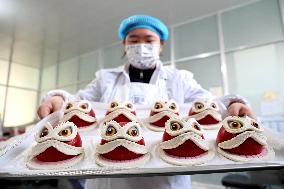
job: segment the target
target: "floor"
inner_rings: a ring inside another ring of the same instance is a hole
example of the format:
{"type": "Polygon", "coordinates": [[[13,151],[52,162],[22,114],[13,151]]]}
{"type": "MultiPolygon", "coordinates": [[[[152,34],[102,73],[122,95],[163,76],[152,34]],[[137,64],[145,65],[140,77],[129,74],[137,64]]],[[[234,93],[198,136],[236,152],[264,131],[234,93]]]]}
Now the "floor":
{"type": "Polygon", "coordinates": [[[284,175],[284,171],[257,171],[253,172],[249,172],[229,173],[219,173],[200,175],[195,175],[191,176],[192,185],[192,189],[221,189],[225,188],[222,184],[222,178],[227,175],[230,174],[238,174],[242,175],[247,176],[253,180],[252,182],[260,184],[266,185],[266,189],[284,189],[283,179],[281,184],[281,182],[280,177],[284,178],[283,175],[284,175]]]}
{"type": "MultiPolygon", "coordinates": [[[[1,189],[57,189],[83,189],[82,184],[77,181],[79,180],[69,180],[65,179],[55,180],[28,181],[9,181],[0,179],[0,183],[1,189]]],[[[195,175],[191,176],[191,182],[192,189],[221,189],[225,188],[221,183],[222,178],[229,173],[215,173],[213,174],[209,174],[195,175]]],[[[278,171],[260,171],[252,173],[244,173],[238,173],[236,174],[249,175],[255,175],[257,172],[257,177],[258,183],[261,179],[266,182],[271,182],[271,185],[266,188],[269,189],[284,189],[284,185],[277,181],[272,179],[279,175],[278,171]],[[259,174],[259,173],[263,173],[263,177],[259,174]]]]}

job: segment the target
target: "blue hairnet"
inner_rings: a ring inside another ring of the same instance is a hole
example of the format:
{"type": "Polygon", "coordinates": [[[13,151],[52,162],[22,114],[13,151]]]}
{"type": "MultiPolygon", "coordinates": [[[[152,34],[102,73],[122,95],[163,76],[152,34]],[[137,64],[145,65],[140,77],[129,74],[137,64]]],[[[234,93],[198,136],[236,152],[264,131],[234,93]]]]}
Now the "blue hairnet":
{"type": "Polygon", "coordinates": [[[165,24],[158,19],[155,18],[150,16],[144,15],[135,15],[125,19],[122,21],[118,30],[118,34],[121,40],[124,40],[129,32],[136,29],[141,28],[145,28],[157,33],[162,41],[166,41],[168,39],[169,33],[167,28],[165,24]]]}

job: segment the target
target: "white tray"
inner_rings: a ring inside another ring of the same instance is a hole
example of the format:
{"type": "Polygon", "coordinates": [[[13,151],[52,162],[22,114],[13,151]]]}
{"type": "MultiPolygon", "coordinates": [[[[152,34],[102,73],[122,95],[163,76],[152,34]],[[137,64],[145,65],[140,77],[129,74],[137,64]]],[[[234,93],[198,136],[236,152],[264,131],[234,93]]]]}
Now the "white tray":
{"type": "MultiPolygon", "coordinates": [[[[39,122],[36,126],[26,133],[15,140],[13,140],[7,146],[0,149],[0,176],[7,178],[21,178],[26,179],[35,177],[38,178],[74,177],[78,178],[103,177],[122,177],[139,176],[162,175],[177,175],[188,174],[186,175],[220,172],[224,172],[256,170],[279,169],[284,169],[284,142],[279,140],[283,140],[284,136],[267,130],[266,131],[273,134],[274,141],[278,141],[277,145],[278,150],[275,150],[276,155],[275,159],[268,161],[264,161],[241,163],[231,161],[216,153],[214,159],[205,164],[196,166],[176,166],[166,163],[159,158],[156,151],[156,145],[161,141],[163,133],[161,132],[154,132],[147,129],[143,128],[144,137],[146,145],[151,151],[151,160],[141,167],[124,169],[125,168],[106,168],[98,166],[95,162],[94,155],[95,145],[100,142],[99,129],[94,129],[92,132],[80,133],[85,151],[86,154],[84,160],[78,164],[68,169],[48,170],[31,170],[26,167],[25,162],[27,155],[31,149],[36,143],[34,140],[34,135],[44,124],[48,120],[56,120],[62,113],[57,112],[39,122]],[[283,147],[278,145],[282,143],[283,147]]],[[[215,140],[218,130],[213,131],[206,131],[205,135],[205,139],[209,140],[213,148],[216,149],[215,140]]],[[[97,117],[102,118],[104,115],[107,107],[105,104],[95,103],[97,117]]],[[[150,110],[149,107],[143,106],[137,106],[137,115],[142,118],[148,116],[150,110]]],[[[189,105],[187,104],[183,104],[180,111],[182,116],[186,116],[189,105]]]]}

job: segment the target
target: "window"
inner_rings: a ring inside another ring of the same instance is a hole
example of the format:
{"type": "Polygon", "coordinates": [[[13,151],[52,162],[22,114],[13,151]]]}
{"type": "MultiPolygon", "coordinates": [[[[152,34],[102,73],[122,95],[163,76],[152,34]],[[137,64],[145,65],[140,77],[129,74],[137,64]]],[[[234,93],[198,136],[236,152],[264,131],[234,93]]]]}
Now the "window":
{"type": "Polygon", "coordinates": [[[78,57],[75,58],[61,62],[59,65],[59,78],[58,83],[59,81],[59,86],[63,86],[71,84],[77,82],[78,76],[77,77],[78,71],[78,57]]]}
{"type": "Polygon", "coordinates": [[[99,69],[98,52],[96,51],[94,52],[82,55],[80,58],[79,81],[82,81],[91,80],[95,78],[95,72],[99,69]]]}
{"type": "Polygon", "coordinates": [[[261,110],[261,106],[265,99],[265,94],[272,93],[276,95],[276,98],[280,103],[283,102],[284,92],[283,76],[284,74],[284,43],[280,43],[278,44],[274,44],[231,53],[227,55],[229,82],[229,88],[230,92],[235,93],[242,95],[247,98],[258,115],[262,114],[261,110]]]}
{"type": "Polygon", "coordinates": [[[20,64],[12,63],[11,68],[11,73],[10,78],[9,85],[20,87],[28,88],[32,89],[36,89],[38,88],[39,76],[39,69],[32,67],[25,66],[20,64]]]}
{"type": "Polygon", "coordinates": [[[222,13],[223,28],[225,44],[226,49],[258,44],[268,42],[282,38],[283,38],[283,34],[281,20],[280,11],[277,0],[264,0],[230,11],[222,13]]]}
{"type": "Polygon", "coordinates": [[[222,95],[222,76],[220,67],[221,67],[219,56],[212,56],[206,58],[176,63],[176,68],[181,69],[187,70],[193,73],[194,75],[195,80],[204,88],[213,92],[216,93],[215,91],[218,90],[220,91],[218,95],[222,95]]]}
{"type": "Polygon", "coordinates": [[[35,118],[36,114],[37,96],[37,92],[13,88],[8,88],[7,104],[6,109],[5,120],[4,125],[7,126],[15,126],[33,121],[35,118]],[[14,118],[17,117],[17,119],[14,118]]]}
{"type": "Polygon", "coordinates": [[[211,16],[200,20],[179,26],[175,28],[174,29],[174,38],[175,58],[178,59],[195,55],[203,53],[219,51],[219,45],[218,36],[217,23],[216,16],[211,16]]]}
{"type": "Polygon", "coordinates": [[[5,84],[5,86],[7,82],[8,70],[9,63],[7,61],[1,60],[0,61],[0,84],[5,84]]]}
{"type": "Polygon", "coordinates": [[[51,89],[55,88],[56,84],[57,65],[50,65],[52,66],[47,66],[43,68],[42,73],[42,78],[41,89],[51,89]]]}
{"type": "Polygon", "coordinates": [[[103,49],[103,67],[106,68],[114,68],[124,64],[126,61],[126,59],[124,58],[122,58],[124,52],[123,45],[120,43],[103,49]]]}
{"type": "Polygon", "coordinates": [[[4,107],[4,103],[5,97],[6,87],[0,86],[0,120],[3,120],[4,107]]]}

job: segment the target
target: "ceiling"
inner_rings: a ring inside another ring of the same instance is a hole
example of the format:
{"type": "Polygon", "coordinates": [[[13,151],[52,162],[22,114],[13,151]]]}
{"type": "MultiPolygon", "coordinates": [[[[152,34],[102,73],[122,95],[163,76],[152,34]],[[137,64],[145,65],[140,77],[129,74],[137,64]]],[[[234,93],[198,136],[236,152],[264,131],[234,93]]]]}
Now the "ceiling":
{"type": "Polygon", "coordinates": [[[134,14],[147,14],[161,19],[169,26],[195,18],[214,13],[220,10],[248,2],[248,0],[169,0],[142,0],[124,0],[106,0],[102,1],[96,0],[0,0],[0,57],[8,60],[10,50],[13,49],[13,61],[19,63],[38,67],[40,62],[55,63],[58,61],[70,58],[111,44],[118,41],[117,29],[122,19],[134,14]],[[15,36],[14,44],[11,48],[12,36],[15,36]]]}

